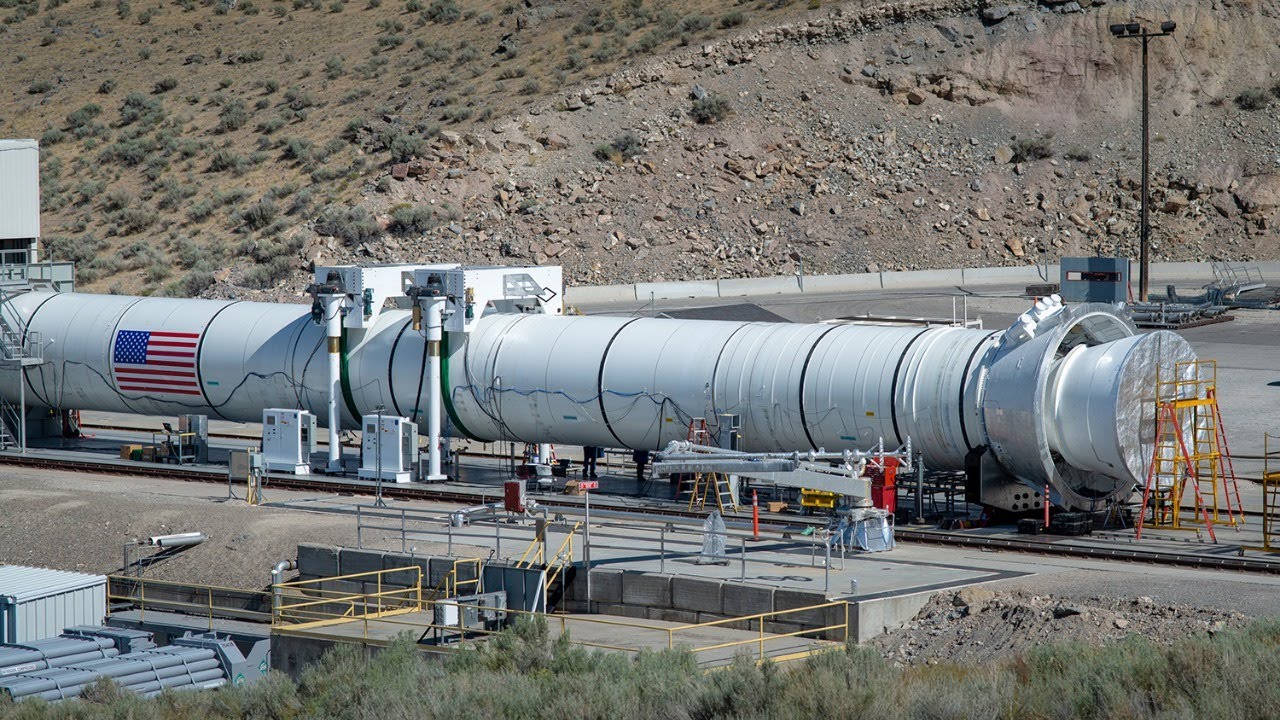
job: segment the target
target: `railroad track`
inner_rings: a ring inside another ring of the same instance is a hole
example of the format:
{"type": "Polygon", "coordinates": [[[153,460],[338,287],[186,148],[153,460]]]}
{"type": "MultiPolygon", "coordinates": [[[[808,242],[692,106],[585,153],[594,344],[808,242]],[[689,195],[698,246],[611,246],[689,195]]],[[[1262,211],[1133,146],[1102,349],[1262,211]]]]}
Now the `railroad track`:
{"type": "MultiPolygon", "coordinates": [[[[978,549],[1040,554],[1052,556],[1124,561],[1197,568],[1211,568],[1241,572],[1280,574],[1280,561],[1224,555],[1211,555],[1130,549],[1115,547],[1094,547],[1016,538],[1002,538],[928,529],[916,529],[900,526],[894,529],[897,540],[978,549]]],[[[43,469],[119,475],[128,474],[148,477],[200,482],[226,483],[226,476],[220,473],[195,470],[175,465],[125,465],[109,462],[86,461],[4,453],[0,455],[0,464],[43,469]]],[[[476,494],[425,487],[405,487],[383,484],[382,495],[390,498],[471,505],[477,502],[476,494]]],[[[373,486],[358,484],[346,484],[273,475],[268,478],[269,486],[281,489],[349,493],[355,495],[374,494],[373,486]]],[[[764,517],[761,526],[776,532],[796,532],[807,526],[821,526],[826,521],[819,519],[764,517]]],[[[626,507],[628,513],[656,516],[702,518],[700,513],[669,507],[626,507]]],[[[542,497],[538,502],[549,507],[578,508],[577,502],[553,497],[542,497]]],[[[1230,550],[1239,546],[1223,545],[1222,550],[1230,550]]],[[[1247,516],[1260,517],[1260,513],[1245,512],[1247,516]]]]}

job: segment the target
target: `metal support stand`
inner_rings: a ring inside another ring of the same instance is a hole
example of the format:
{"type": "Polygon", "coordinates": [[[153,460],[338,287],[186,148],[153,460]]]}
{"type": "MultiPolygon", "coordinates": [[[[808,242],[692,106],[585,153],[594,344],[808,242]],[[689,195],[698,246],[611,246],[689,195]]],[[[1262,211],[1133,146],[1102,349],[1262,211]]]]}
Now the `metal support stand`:
{"type": "Polygon", "coordinates": [[[342,305],[345,295],[335,293],[321,296],[324,302],[324,318],[326,327],[328,372],[327,378],[328,390],[328,424],[329,438],[327,471],[331,473],[339,473],[343,471],[340,436],[341,432],[341,361],[342,305]]]}
{"type": "Polygon", "coordinates": [[[375,480],[375,507],[385,508],[386,504],[383,498],[382,488],[383,480],[383,469],[381,463],[381,449],[383,432],[382,423],[382,414],[384,407],[380,405],[375,409],[377,416],[375,454],[376,471],[375,480]]]}
{"type": "Polygon", "coordinates": [[[441,360],[441,345],[443,338],[443,312],[445,304],[445,297],[441,295],[428,298],[426,302],[426,336],[429,360],[428,395],[429,400],[428,413],[428,472],[426,480],[432,482],[444,481],[448,478],[442,473],[441,450],[441,417],[442,413],[441,360]]]}

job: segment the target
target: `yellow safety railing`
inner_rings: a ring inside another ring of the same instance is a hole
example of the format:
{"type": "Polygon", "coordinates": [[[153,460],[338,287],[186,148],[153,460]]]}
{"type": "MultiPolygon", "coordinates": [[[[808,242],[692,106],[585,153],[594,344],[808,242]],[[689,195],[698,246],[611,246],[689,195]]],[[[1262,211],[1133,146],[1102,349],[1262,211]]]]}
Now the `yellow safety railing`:
{"type": "Polygon", "coordinates": [[[139,610],[139,621],[145,621],[147,612],[173,612],[206,617],[208,630],[213,631],[215,617],[256,621],[268,621],[273,616],[269,610],[255,610],[248,606],[271,607],[271,593],[262,590],[184,583],[130,576],[111,575],[108,580],[107,607],[109,616],[113,607],[128,605],[139,610]],[[232,599],[243,601],[243,604],[231,604],[232,599]],[[123,586],[128,590],[123,592],[117,589],[123,586]]]}
{"type": "Polygon", "coordinates": [[[298,629],[320,627],[353,621],[377,619],[418,611],[422,606],[421,567],[409,566],[333,577],[280,583],[273,586],[274,598],[272,613],[273,628],[288,625],[298,629]],[[324,584],[334,582],[360,583],[362,587],[372,585],[374,592],[350,592],[323,588],[324,584]],[[394,573],[412,573],[413,580],[410,584],[386,582],[387,576],[394,573]]]}
{"type": "MultiPolygon", "coordinates": [[[[757,662],[785,662],[801,659],[832,648],[829,639],[848,641],[850,628],[848,602],[835,601],[821,604],[699,623],[674,626],[591,616],[554,614],[507,609],[498,610],[505,617],[540,617],[558,626],[562,636],[575,628],[605,627],[607,637],[636,637],[637,645],[629,646],[574,637],[573,643],[584,647],[619,652],[638,653],[645,649],[687,647],[704,665],[712,663],[724,664],[738,653],[718,658],[708,657],[714,652],[740,648],[749,649],[757,662]],[[806,613],[817,613],[825,622],[832,610],[837,622],[785,632],[768,632],[765,625],[771,622],[788,623],[788,617],[806,613]],[[750,632],[754,630],[753,636],[698,646],[692,634],[714,628],[750,632]],[[777,649],[777,642],[802,637],[809,642],[777,649]],[[651,635],[648,642],[639,641],[645,633],[651,635]]],[[[454,634],[459,646],[497,634],[502,630],[466,625],[462,605],[454,601],[417,597],[416,601],[406,599],[403,591],[383,591],[375,593],[350,594],[300,602],[282,603],[273,618],[273,630],[278,633],[311,634],[318,628],[355,623],[361,623],[361,634],[342,633],[339,638],[360,639],[371,644],[386,644],[394,636],[407,631],[421,636],[432,631],[454,634]],[[439,606],[458,608],[456,624],[437,623],[435,609],[439,606]],[[396,607],[383,607],[381,600],[389,596],[396,598],[396,607]],[[370,636],[371,623],[376,632],[370,636]]],[[[346,579],[376,574],[366,574],[326,580],[346,579]]],[[[449,646],[437,646],[434,650],[449,650],[449,646]]]]}

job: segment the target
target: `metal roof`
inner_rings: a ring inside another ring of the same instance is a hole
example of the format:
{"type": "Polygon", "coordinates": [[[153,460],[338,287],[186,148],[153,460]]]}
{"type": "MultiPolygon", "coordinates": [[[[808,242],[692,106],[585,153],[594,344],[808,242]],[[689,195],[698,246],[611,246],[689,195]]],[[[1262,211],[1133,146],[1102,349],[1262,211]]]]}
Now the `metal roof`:
{"type": "Polygon", "coordinates": [[[73,591],[106,583],[106,576],[33,567],[10,565],[0,565],[0,599],[16,604],[30,600],[73,591]]]}

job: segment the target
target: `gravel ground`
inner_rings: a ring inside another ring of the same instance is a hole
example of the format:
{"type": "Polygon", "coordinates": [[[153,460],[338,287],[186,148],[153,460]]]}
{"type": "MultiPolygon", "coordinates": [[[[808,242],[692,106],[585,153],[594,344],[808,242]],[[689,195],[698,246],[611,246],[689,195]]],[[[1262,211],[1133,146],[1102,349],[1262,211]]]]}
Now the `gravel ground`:
{"type": "MultiPolygon", "coordinates": [[[[226,488],[217,484],[4,468],[0,477],[0,563],[29,565],[95,573],[119,573],[123,560],[122,545],[146,536],[200,530],[210,538],[203,544],[145,569],[145,577],[232,587],[259,588],[267,586],[272,566],[281,559],[294,557],[298,541],[354,546],[356,539],[356,519],[343,512],[309,510],[298,506],[326,496],[270,490],[268,500],[291,507],[249,506],[240,500],[226,500],[226,488]]],[[[380,540],[366,533],[365,546],[399,550],[399,538],[380,540]]],[[[444,554],[443,544],[415,542],[417,553],[444,554]]]]}
{"type": "Polygon", "coordinates": [[[937,593],[906,627],[871,641],[890,660],[903,665],[933,664],[941,660],[962,663],[991,661],[1050,642],[1067,640],[1094,645],[1116,641],[1134,634],[1162,644],[1198,634],[1213,633],[1248,621],[1243,613],[1159,602],[1147,595],[1129,599],[1094,597],[1074,601],[1054,595],[995,591],[977,585],[955,592],[937,593]]]}

